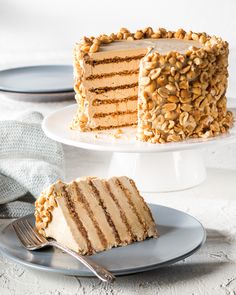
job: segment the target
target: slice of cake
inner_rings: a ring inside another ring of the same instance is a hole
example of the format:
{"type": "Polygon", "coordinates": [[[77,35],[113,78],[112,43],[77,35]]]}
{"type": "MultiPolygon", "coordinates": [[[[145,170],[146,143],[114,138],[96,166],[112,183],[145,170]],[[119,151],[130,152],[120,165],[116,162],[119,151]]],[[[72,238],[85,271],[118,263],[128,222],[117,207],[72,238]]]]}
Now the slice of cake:
{"type": "Polygon", "coordinates": [[[74,51],[74,68],[76,100],[78,104],[78,110],[71,127],[83,131],[99,130],[138,124],[137,138],[141,140],[156,143],[160,143],[183,140],[187,138],[211,137],[226,132],[232,126],[233,120],[232,113],[227,111],[225,94],[227,88],[228,44],[220,38],[209,36],[205,33],[187,33],[181,29],[176,32],[160,29],[155,32],[150,28],[131,33],[123,27],[118,34],[102,35],[96,38],[84,38],[81,43],[77,44],[74,51]]]}
{"type": "Polygon", "coordinates": [[[135,241],[142,241],[150,237],[158,237],[157,230],[150,210],[144,200],[140,195],[133,180],[126,177],[113,177],[107,180],[94,177],[79,178],[69,184],[59,181],[52,185],[42,193],[36,202],[36,209],[35,214],[37,230],[44,236],[53,238],[62,244],[81,254],[88,255],[115,247],[128,245],[135,241]]]}

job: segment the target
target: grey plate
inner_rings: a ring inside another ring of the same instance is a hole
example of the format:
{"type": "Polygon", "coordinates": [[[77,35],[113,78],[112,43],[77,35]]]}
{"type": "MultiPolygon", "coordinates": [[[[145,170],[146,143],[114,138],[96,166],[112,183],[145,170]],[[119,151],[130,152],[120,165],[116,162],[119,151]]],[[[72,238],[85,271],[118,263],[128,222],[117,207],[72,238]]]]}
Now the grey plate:
{"type": "MultiPolygon", "coordinates": [[[[142,242],[138,242],[128,246],[116,248],[91,256],[91,258],[98,262],[116,275],[122,275],[136,273],[154,269],[171,264],[183,259],[191,255],[201,247],[205,241],[206,234],[204,229],[200,222],[191,216],[183,212],[163,206],[155,205],[150,205],[155,220],[158,224],[158,230],[161,236],[157,239],[150,239],[142,242]]],[[[24,248],[18,240],[11,225],[0,231],[0,249],[10,258],[23,265],[42,270],[69,275],[92,276],[91,272],[70,256],[56,249],[49,248],[38,251],[29,251],[24,248]]],[[[33,214],[25,217],[33,224],[34,220],[33,214]]]]}
{"type": "Polygon", "coordinates": [[[16,92],[0,91],[0,95],[1,95],[9,99],[17,101],[32,102],[40,102],[38,103],[45,102],[57,102],[69,100],[73,100],[75,99],[75,95],[74,91],[72,92],[67,91],[67,92],[44,93],[26,93],[16,92]]]}
{"type": "Polygon", "coordinates": [[[66,65],[43,65],[39,66],[35,66],[14,68],[0,71],[0,90],[5,91],[27,93],[49,93],[73,91],[73,70],[72,66],[66,65]]]}

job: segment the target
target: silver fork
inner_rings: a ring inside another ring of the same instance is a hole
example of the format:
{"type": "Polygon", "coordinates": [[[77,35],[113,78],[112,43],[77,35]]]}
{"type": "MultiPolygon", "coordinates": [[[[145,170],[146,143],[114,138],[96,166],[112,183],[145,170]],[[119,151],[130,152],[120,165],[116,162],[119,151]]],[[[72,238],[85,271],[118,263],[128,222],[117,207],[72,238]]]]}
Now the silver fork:
{"type": "Polygon", "coordinates": [[[101,280],[107,282],[112,282],[115,280],[115,276],[111,274],[108,270],[97,264],[87,257],[80,255],[74,251],[64,246],[52,239],[48,240],[38,233],[30,224],[27,220],[20,219],[13,222],[12,225],[19,239],[25,248],[29,250],[35,250],[43,248],[49,246],[53,246],[60,249],[65,252],[69,254],[78,260],[89,269],[101,280]]]}

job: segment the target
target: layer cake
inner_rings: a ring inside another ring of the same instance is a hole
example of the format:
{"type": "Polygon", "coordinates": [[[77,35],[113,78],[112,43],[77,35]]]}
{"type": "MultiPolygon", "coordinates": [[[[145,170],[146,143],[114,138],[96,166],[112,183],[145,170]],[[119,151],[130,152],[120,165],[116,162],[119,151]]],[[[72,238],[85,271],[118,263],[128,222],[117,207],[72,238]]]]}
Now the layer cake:
{"type": "Polygon", "coordinates": [[[37,230],[46,237],[50,237],[73,250],[84,255],[88,255],[115,247],[128,245],[135,241],[141,241],[147,238],[158,236],[156,226],[149,208],[139,193],[133,180],[126,177],[113,177],[107,180],[94,177],[79,178],[69,184],[59,181],[52,185],[46,190],[42,192],[36,203],[35,217],[37,230]]]}
{"type": "Polygon", "coordinates": [[[96,38],[84,38],[81,43],[76,44],[74,52],[74,67],[76,100],[78,104],[78,110],[71,127],[83,131],[99,130],[138,124],[137,138],[143,141],[148,141],[152,143],[160,143],[183,140],[187,138],[198,137],[210,137],[226,132],[233,124],[232,113],[226,111],[226,100],[225,93],[227,88],[228,44],[220,38],[209,36],[205,33],[187,33],[181,29],[176,32],[160,29],[155,32],[150,28],[139,30],[133,34],[123,27],[118,34],[102,35],[96,38]]]}

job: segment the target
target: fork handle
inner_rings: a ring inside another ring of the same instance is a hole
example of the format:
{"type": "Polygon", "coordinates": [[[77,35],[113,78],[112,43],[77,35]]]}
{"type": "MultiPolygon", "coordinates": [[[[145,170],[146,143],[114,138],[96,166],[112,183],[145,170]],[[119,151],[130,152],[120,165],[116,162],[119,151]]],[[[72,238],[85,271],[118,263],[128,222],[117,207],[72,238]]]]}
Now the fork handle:
{"type": "Polygon", "coordinates": [[[85,256],[81,255],[74,251],[64,246],[57,242],[52,240],[52,241],[49,242],[49,245],[58,248],[74,257],[75,258],[84,265],[92,272],[101,280],[105,282],[112,282],[115,280],[115,276],[103,267],[92,261],[92,260],[85,256]]]}

